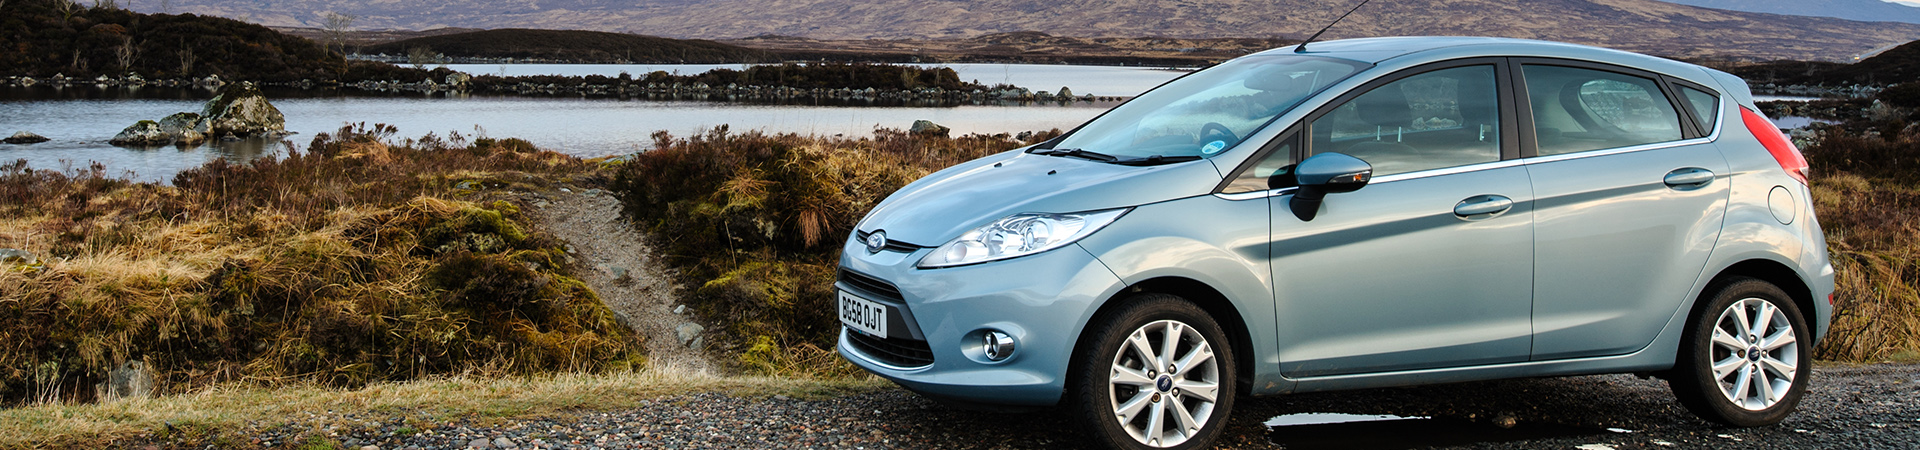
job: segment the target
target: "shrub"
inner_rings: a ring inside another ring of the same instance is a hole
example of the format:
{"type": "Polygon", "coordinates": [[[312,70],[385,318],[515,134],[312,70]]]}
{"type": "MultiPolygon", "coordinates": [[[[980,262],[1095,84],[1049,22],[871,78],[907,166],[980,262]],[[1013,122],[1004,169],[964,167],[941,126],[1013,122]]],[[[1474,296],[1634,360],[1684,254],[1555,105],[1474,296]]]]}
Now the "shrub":
{"type": "Polygon", "coordinates": [[[722,127],[682,140],[657,132],[655,149],[637,155],[617,171],[610,189],[622,199],[624,213],[649,232],[689,284],[698,286],[689,302],[707,319],[723,324],[726,345],[732,346],[741,365],[751,370],[787,374],[852,374],[831,352],[838,327],[830,301],[839,250],[859,218],[893,191],[937,169],[1048,138],[1058,131],[1021,141],[1007,135],[947,137],[878,130],[872,139],[823,138],[753,133],[734,135],[722,127]]]}
{"type": "Polygon", "coordinates": [[[591,171],[593,166],[572,157],[536,150],[518,140],[464,142],[458,136],[391,143],[391,126],[351,126],[315,137],[307,151],[241,165],[216,161],[176,176],[173,186],[109,179],[99,167],[65,172],[29,169],[22,162],[0,167],[0,247],[23,247],[53,261],[42,269],[0,271],[0,396],[9,400],[88,397],[89,385],[126,360],[142,360],[157,375],[162,392],[176,392],[223,381],[289,382],[314,380],[341,386],[463,372],[502,373],[620,370],[643,362],[638,339],[578,280],[558,241],[530,225],[511,201],[487,201],[491,189],[556,180],[591,171]]]}

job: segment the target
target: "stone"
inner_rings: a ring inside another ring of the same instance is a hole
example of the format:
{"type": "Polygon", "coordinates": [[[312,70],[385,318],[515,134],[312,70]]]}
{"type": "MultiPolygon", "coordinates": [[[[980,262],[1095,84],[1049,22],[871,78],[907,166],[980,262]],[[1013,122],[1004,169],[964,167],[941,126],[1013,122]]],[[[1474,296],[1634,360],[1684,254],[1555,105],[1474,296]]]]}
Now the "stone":
{"type": "Polygon", "coordinates": [[[19,131],[10,137],[4,139],[3,143],[10,144],[30,144],[50,141],[50,139],[27,131],[19,131]]]}
{"type": "Polygon", "coordinates": [[[1068,98],[1075,97],[1073,93],[1068,87],[1062,86],[1056,95],[1062,98],[1068,98]]]}
{"type": "Polygon", "coordinates": [[[682,304],[683,305],[678,305],[674,307],[673,312],[676,315],[684,313],[686,309],[686,305],[682,304]]]}
{"type": "Polygon", "coordinates": [[[150,120],[142,120],[133,125],[128,127],[110,139],[109,143],[116,146],[139,147],[156,147],[171,144],[174,140],[165,133],[158,123],[150,120]]]}
{"type": "Polygon", "coordinates": [[[688,344],[688,348],[697,350],[704,348],[704,337],[696,337],[692,342],[688,344]]]}
{"type": "Polygon", "coordinates": [[[936,124],[928,120],[916,120],[908,131],[915,134],[927,134],[941,136],[945,136],[950,132],[950,128],[936,124]]]}
{"type": "Polygon", "coordinates": [[[517,444],[505,437],[501,437],[493,440],[492,444],[496,447],[501,448],[516,448],[517,444]]]}
{"type": "Polygon", "coordinates": [[[375,445],[366,445],[359,447],[359,450],[381,450],[379,446],[375,445]]]}
{"type": "Polygon", "coordinates": [[[285,134],[285,119],[283,114],[267,100],[253,83],[237,83],[222,90],[220,94],[207,102],[201,114],[207,122],[208,134],[225,137],[244,137],[285,134]]]}
{"type": "Polygon", "coordinates": [[[688,322],[679,325],[675,327],[675,333],[680,342],[684,345],[690,344],[698,338],[700,333],[704,331],[704,327],[698,323],[688,322]]]}
{"type": "Polygon", "coordinates": [[[159,121],[162,132],[170,135],[176,144],[187,145],[196,145],[207,141],[208,121],[198,114],[189,112],[180,112],[166,117],[159,121]]]}
{"type": "Polygon", "coordinates": [[[117,366],[108,372],[107,380],[95,385],[96,397],[105,400],[124,398],[142,398],[149,397],[152,392],[154,382],[152,375],[146,368],[144,362],[135,360],[117,366]]]}
{"type": "Polygon", "coordinates": [[[33,265],[37,263],[37,257],[30,252],[23,250],[8,248],[0,248],[0,264],[23,265],[33,265]]]}
{"type": "Polygon", "coordinates": [[[487,439],[475,439],[469,442],[468,447],[471,448],[484,449],[491,448],[491,445],[487,439]]]}

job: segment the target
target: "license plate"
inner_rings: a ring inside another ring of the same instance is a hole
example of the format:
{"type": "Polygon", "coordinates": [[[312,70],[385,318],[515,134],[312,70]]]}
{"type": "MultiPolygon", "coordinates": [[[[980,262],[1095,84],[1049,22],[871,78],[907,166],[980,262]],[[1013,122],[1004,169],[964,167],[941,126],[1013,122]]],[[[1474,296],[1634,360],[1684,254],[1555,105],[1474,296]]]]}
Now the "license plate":
{"type": "Polygon", "coordinates": [[[887,337],[887,306],[861,298],[846,291],[838,291],[839,317],[841,322],[848,327],[878,337],[887,337]]]}

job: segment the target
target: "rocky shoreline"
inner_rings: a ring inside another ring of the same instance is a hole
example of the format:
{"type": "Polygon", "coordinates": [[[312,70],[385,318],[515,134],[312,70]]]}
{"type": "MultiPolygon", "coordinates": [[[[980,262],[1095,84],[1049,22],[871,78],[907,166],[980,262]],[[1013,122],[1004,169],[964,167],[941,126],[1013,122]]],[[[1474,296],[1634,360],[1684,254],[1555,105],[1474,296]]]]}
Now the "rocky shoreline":
{"type": "MultiPolygon", "coordinates": [[[[380,93],[412,93],[431,94],[466,93],[634,98],[639,97],[658,100],[747,101],[839,100],[926,102],[941,104],[972,104],[1018,102],[1087,102],[1123,100],[1127,97],[1078,95],[1065,86],[1056,91],[1035,91],[1027,88],[1003,86],[987,89],[958,90],[929,87],[910,89],[840,88],[813,88],[744,84],[711,85],[704,83],[654,83],[620,80],[596,82],[590,77],[489,77],[486,83],[476,83],[470,75],[456,72],[438,81],[432,78],[411,82],[394,79],[336,83],[302,80],[290,82],[263,82],[256,85],[301,89],[345,88],[380,93]]],[[[92,86],[103,88],[137,88],[145,86],[217,90],[231,83],[214,75],[203,78],[146,80],[135,73],[124,77],[101,76],[90,80],[58,75],[44,79],[21,76],[7,76],[6,85],[19,87],[50,86],[59,87],[92,86]]]]}

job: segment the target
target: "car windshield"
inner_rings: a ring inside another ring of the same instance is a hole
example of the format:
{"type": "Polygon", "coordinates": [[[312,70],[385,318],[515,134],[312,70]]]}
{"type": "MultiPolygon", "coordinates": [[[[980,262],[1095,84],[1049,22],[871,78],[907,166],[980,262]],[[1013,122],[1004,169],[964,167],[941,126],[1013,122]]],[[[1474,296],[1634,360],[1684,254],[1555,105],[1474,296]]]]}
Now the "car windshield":
{"type": "Polygon", "coordinates": [[[1150,158],[1205,158],[1221,153],[1309,96],[1370,66],[1364,63],[1341,59],[1286,54],[1253,56],[1237,59],[1176,79],[1122,105],[1080,128],[1054,145],[1055,154],[1073,154],[1067,150],[1078,150],[1107,156],[1120,161],[1150,158]]]}

